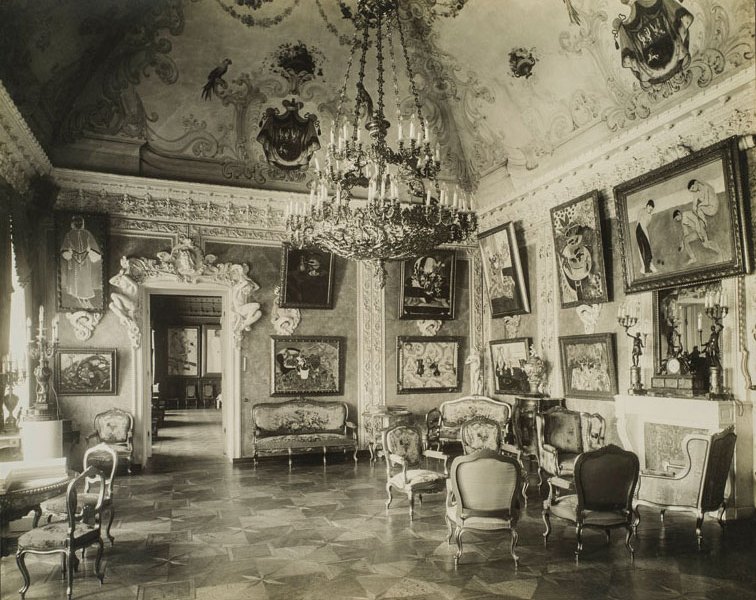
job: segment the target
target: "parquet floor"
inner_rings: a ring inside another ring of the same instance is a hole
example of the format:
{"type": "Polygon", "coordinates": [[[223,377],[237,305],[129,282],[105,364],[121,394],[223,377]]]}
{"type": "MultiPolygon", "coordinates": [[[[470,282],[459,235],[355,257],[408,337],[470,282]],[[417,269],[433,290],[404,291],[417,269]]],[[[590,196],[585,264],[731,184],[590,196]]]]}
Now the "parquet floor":
{"type": "MultiPolygon", "coordinates": [[[[382,465],[373,466],[363,457],[355,468],[351,458],[335,454],[325,470],[317,458],[297,458],[290,473],[285,460],[261,460],[256,468],[232,468],[220,455],[219,413],[211,410],[168,414],[177,426],[167,426],[149,468],[133,476],[124,475],[117,479],[115,545],[105,549],[105,583],[101,588],[92,573],[94,560],[84,560],[75,581],[74,598],[157,600],[184,599],[341,600],[409,598],[415,600],[500,598],[572,600],[756,599],[756,528],[753,522],[734,523],[722,534],[714,520],[704,525],[705,545],[701,552],[696,549],[693,517],[670,514],[662,527],[653,512],[643,510],[635,563],[631,564],[619,531],[607,547],[602,531],[585,534],[585,552],[578,567],[573,560],[574,530],[557,521],[548,548],[543,548],[540,509],[535,485],[531,486],[529,507],[519,526],[521,567],[516,572],[508,552],[508,536],[470,536],[458,569],[454,569],[452,549],[446,545],[442,495],[427,496],[409,524],[406,499],[397,496],[390,512],[385,511],[385,472],[382,465]],[[214,447],[219,451],[210,459],[202,455],[214,447]]],[[[33,579],[27,599],[66,597],[57,561],[32,558],[27,559],[33,579]]],[[[12,556],[3,558],[0,567],[0,599],[16,598],[21,579],[12,556]]]]}

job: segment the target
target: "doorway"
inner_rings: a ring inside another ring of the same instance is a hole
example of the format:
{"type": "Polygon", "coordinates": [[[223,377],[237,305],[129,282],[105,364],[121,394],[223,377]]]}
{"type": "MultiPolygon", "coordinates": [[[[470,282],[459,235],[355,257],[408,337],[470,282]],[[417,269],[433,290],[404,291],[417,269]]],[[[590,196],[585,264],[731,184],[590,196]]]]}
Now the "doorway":
{"type": "Polygon", "coordinates": [[[219,295],[150,294],[150,354],[152,379],[151,420],[152,455],[166,459],[172,458],[217,459],[226,454],[222,420],[223,361],[224,357],[222,321],[223,301],[219,295]]]}

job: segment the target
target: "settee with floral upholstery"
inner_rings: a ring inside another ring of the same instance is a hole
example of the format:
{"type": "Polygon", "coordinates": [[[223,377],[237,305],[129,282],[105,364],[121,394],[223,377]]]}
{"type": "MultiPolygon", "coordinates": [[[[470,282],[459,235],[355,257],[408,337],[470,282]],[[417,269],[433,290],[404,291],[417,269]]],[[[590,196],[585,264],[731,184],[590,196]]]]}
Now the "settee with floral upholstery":
{"type": "Polygon", "coordinates": [[[252,408],[253,435],[252,442],[252,455],[255,460],[261,456],[288,455],[290,467],[292,463],[291,455],[322,452],[324,465],[326,462],[326,452],[331,451],[352,451],[354,460],[357,461],[357,446],[356,425],[348,420],[348,406],[342,402],[321,402],[302,398],[281,402],[259,403],[252,408]]]}
{"type": "Polygon", "coordinates": [[[476,417],[485,417],[498,423],[501,428],[502,435],[505,439],[509,429],[512,410],[510,404],[480,395],[472,395],[442,402],[438,408],[434,408],[426,414],[426,447],[434,447],[440,450],[446,443],[459,441],[459,432],[463,423],[476,417]]]}

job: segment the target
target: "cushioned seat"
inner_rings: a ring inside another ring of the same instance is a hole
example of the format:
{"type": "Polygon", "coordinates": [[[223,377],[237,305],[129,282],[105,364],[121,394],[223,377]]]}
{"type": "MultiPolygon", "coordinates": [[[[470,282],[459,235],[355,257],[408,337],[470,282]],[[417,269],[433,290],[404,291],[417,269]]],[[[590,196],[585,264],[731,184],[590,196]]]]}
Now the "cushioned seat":
{"type": "Polygon", "coordinates": [[[442,402],[439,407],[431,410],[425,415],[426,435],[425,446],[441,450],[445,443],[458,441],[460,429],[463,423],[479,416],[498,422],[504,436],[508,430],[511,414],[511,406],[507,403],[483,396],[473,395],[442,402]]]}
{"type": "Polygon", "coordinates": [[[353,440],[340,433],[313,433],[311,434],[299,434],[279,435],[261,438],[257,440],[257,445],[258,449],[274,448],[285,448],[290,447],[294,448],[317,447],[325,445],[332,445],[335,443],[342,443],[350,448],[353,444],[353,440]]]}
{"type": "MultiPolygon", "coordinates": [[[[18,546],[25,548],[33,548],[40,551],[56,550],[65,548],[69,538],[69,526],[67,522],[56,522],[40,527],[34,528],[20,536],[18,540],[18,546]]],[[[99,530],[92,525],[80,524],[76,530],[77,538],[83,540],[87,540],[91,539],[92,543],[96,543],[97,537],[99,537],[99,530]]]]}
{"type": "MultiPolygon", "coordinates": [[[[625,516],[617,513],[588,510],[583,510],[583,522],[584,526],[593,525],[601,527],[608,527],[625,524],[626,520],[625,516]]],[[[577,512],[578,502],[577,495],[571,495],[562,497],[559,502],[551,504],[551,515],[567,520],[575,522],[577,519],[577,512]]]]}
{"type": "Polygon", "coordinates": [[[389,484],[397,488],[401,488],[406,484],[416,489],[423,484],[430,484],[435,485],[441,480],[447,479],[443,474],[433,471],[422,469],[407,470],[406,475],[400,472],[392,476],[389,480],[389,484]]]}

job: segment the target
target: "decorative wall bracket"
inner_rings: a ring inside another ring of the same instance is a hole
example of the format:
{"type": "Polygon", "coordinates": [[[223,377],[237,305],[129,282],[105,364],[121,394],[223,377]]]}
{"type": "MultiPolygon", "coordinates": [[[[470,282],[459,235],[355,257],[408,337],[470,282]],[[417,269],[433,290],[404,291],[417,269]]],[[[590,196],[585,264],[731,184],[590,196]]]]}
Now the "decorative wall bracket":
{"type": "Polygon", "coordinates": [[[590,305],[580,305],[575,308],[576,312],[583,324],[585,334],[593,334],[601,312],[602,304],[592,304],[590,305]]]}
{"type": "Polygon", "coordinates": [[[95,313],[84,311],[77,311],[65,313],[66,318],[70,324],[74,331],[76,338],[81,341],[86,341],[91,338],[96,327],[99,323],[102,317],[102,313],[95,313]]]}
{"type": "Polygon", "coordinates": [[[271,312],[270,321],[273,326],[276,335],[285,335],[289,336],[293,335],[301,320],[301,314],[299,309],[293,308],[282,308],[279,306],[280,292],[280,287],[274,288],[274,295],[275,299],[272,314],[271,312]]]}
{"type": "Polygon", "coordinates": [[[443,321],[439,320],[419,320],[415,322],[421,335],[429,337],[436,336],[443,325],[443,321]]]}
{"type": "Polygon", "coordinates": [[[121,257],[121,270],[109,282],[122,291],[111,293],[111,302],[109,306],[127,330],[133,349],[141,346],[141,332],[139,326],[142,307],[139,302],[139,286],[150,280],[164,280],[195,284],[206,283],[219,284],[231,288],[231,328],[235,344],[239,348],[244,333],[262,316],[259,302],[248,302],[250,295],[260,287],[248,277],[249,266],[245,264],[225,263],[215,264],[217,259],[214,255],[207,255],[188,238],[182,237],[170,252],[159,252],[156,259],[121,257]]]}
{"type": "Polygon", "coordinates": [[[521,316],[519,314],[514,316],[506,316],[502,319],[504,326],[506,334],[507,339],[518,337],[518,333],[520,325],[521,316]]]}

